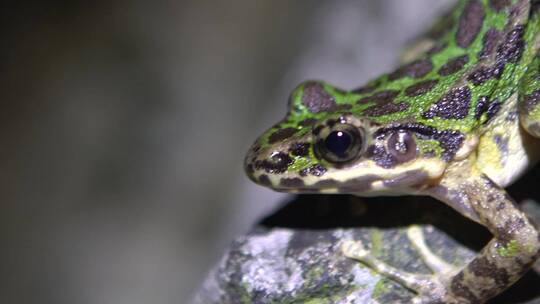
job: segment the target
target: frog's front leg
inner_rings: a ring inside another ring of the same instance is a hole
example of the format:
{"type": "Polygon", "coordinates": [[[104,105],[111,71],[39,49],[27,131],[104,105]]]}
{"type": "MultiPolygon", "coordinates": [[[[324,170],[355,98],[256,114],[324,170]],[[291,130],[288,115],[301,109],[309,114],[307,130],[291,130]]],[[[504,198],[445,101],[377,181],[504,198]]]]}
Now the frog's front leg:
{"type": "Polygon", "coordinates": [[[475,211],[479,222],[488,228],[494,237],[481,251],[478,255],[457,274],[450,281],[448,296],[467,301],[463,303],[482,303],[503,291],[520,278],[532,265],[540,254],[540,236],[538,231],[524,213],[520,211],[515,203],[507,193],[484,175],[470,178],[454,188],[450,185],[445,199],[452,205],[459,204],[467,204],[475,211]]]}
{"type": "MultiPolygon", "coordinates": [[[[456,270],[432,256],[431,263],[427,263],[436,273],[432,276],[406,273],[391,267],[374,258],[357,243],[346,243],[345,254],[361,261],[383,274],[393,279],[419,294],[412,302],[417,303],[483,303],[512,285],[516,281],[529,269],[540,254],[540,236],[537,230],[523,212],[522,213],[506,192],[484,175],[470,177],[466,180],[457,184],[447,180],[442,180],[441,185],[430,190],[432,195],[446,202],[458,210],[473,210],[474,214],[463,214],[481,223],[488,228],[495,237],[481,251],[475,258],[461,269],[456,270]]],[[[421,242],[414,245],[420,252],[426,262],[430,259],[429,252],[423,246],[421,242]]]]}
{"type": "Polygon", "coordinates": [[[537,55],[531,64],[530,64],[526,73],[520,82],[519,91],[519,111],[520,121],[524,129],[530,134],[536,137],[540,137],[540,55],[537,55]]]}

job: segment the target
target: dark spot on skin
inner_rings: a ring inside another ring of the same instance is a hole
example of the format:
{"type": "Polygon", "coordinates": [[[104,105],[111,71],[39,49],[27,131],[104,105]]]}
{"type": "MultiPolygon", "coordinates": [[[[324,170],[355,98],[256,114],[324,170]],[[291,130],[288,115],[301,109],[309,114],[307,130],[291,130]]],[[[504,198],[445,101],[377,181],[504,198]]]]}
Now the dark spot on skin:
{"type": "Polygon", "coordinates": [[[420,82],[410,86],[405,89],[405,94],[409,97],[419,96],[427,93],[433,89],[437,84],[439,80],[433,79],[435,80],[428,80],[420,82]]]}
{"type": "Polygon", "coordinates": [[[309,170],[311,175],[317,176],[319,177],[325,174],[327,170],[326,168],[319,164],[312,166],[309,170]]]}
{"type": "Polygon", "coordinates": [[[309,118],[304,120],[303,120],[299,122],[299,125],[303,127],[306,127],[311,126],[317,123],[318,121],[317,119],[309,118]]]}
{"type": "Polygon", "coordinates": [[[447,45],[445,44],[437,44],[427,51],[427,54],[430,55],[434,55],[439,53],[447,47],[447,45]]]}
{"type": "Polygon", "coordinates": [[[507,246],[508,243],[515,239],[517,235],[519,235],[521,229],[526,226],[523,218],[513,220],[509,220],[502,225],[496,226],[496,237],[499,242],[502,246],[507,246]]]}
{"type": "Polygon", "coordinates": [[[394,80],[406,77],[416,78],[420,78],[426,75],[433,69],[433,65],[429,59],[420,59],[422,60],[417,60],[403,66],[399,68],[388,76],[389,80],[394,80]]]}
{"type": "Polygon", "coordinates": [[[383,168],[393,168],[398,164],[398,160],[391,154],[387,152],[383,144],[379,143],[368,147],[366,153],[366,157],[373,160],[379,166],[383,168]]]}
{"type": "Polygon", "coordinates": [[[513,63],[517,63],[521,57],[525,43],[523,39],[524,29],[523,25],[517,25],[512,31],[507,34],[504,41],[498,46],[497,51],[496,60],[499,64],[509,62],[513,63]]]}
{"type": "MultiPolygon", "coordinates": [[[[500,268],[494,263],[490,261],[484,257],[477,257],[468,265],[468,269],[475,275],[481,277],[485,277],[493,279],[497,285],[497,286],[501,287],[508,286],[510,278],[506,270],[502,268],[500,268]]],[[[486,296],[488,298],[496,293],[498,289],[491,289],[492,294],[486,296]]]]}
{"type": "Polygon", "coordinates": [[[248,164],[247,166],[246,164],[245,170],[248,175],[252,175],[254,173],[254,169],[252,164],[248,164]]]}
{"type": "Polygon", "coordinates": [[[440,76],[448,76],[455,73],[459,71],[468,63],[469,59],[468,55],[463,55],[461,56],[455,57],[450,59],[446,64],[442,66],[438,72],[440,76]]]}
{"type": "Polygon", "coordinates": [[[469,0],[466,4],[461,16],[460,15],[456,37],[456,41],[457,45],[463,48],[469,47],[473,42],[479,33],[482,27],[485,13],[482,5],[479,1],[475,0],[469,0]]]}
{"type": "Polygon", "coordinates": [[[294,156],[299,156],[303,157],[309,155],[310,144],[308,143],[302,143],[296,142],[292,144],[289,149],[290,153],[294,156]]]}
{"type": "Polygon", "coordinates": [[[501,103],[500,102],[496,100],[492,102],[490,101],[489,100],[487,96],[481,96],[478,101],[475,111],[475,119],[480,119],[483,114],[486,113],[486,121],[482,122],[485,124],[489,122],[492,118],[496,116],[499,111],[501,107],[501,103]]]}
{"type": "Polygon", "coordinates": [[[267,159],[263,160],[257,160],[254,165],[256,169],[261,169],[265,170],[265,172],[274,174],[278,174],[282,173],[286,171],[289,165],[291,165],[294,161],[288,154],[281,152],[274,154],[268,161],[267,159]]]}
{"type": "Polygon", "coordinates": [[[365,97],[357,101],[358,104],[376,103],[379,104],[391,102],[399,95],[399,91],[393,90],[385,90],[387,91],[382,91],[370,96],[365,97]]]}
{"type": "Polygon", "coordinates": [[[505,209],[506,207],[506,203],[502,202],[500,202],[496,207],[496,209],[497,211],[501,211],[505,209]]]}
{"type": "Polygon", "coordinates": [[[496,199],[497,201],[498,196],[493,194],[494,193],[488,193],[487,198],[487,202],[489,203],[493,203],[496,199]]]}
{"type": "Polygon", "coordinates": [[[530,94],[524,96],[523,98],[522,105],[522,110],[523,108],[522,114],[527,114],[533,111],[535,107],[539,104],[540,98],[540,90],[536,90],[530,94]]]}
{"type": "Polygon", "coordinates": [[[326,121],[326,125],[330,128],[332,128],[338,121],[334,119],[329,119],[326,121]]]}
{"type": "Polygon", "coordinates": [[[319,177],[324,175],[326,173],[327,169],[321,165],[319,164],[314,165],[314,166],[301,170],[299,174],[302,176],[306,176],[309,174],[319,177]]]}
{"type": "Polygon", "coordinates": [[[466,285],[465,283],[464,276],[463,272],[460,272],[453,278],[450,284],[450,287],[452,292],[455,296],[464,298],[465,299],[469,300],[469,303],[479,303],[479,301],[476,297],[466,285]]]}
{"type": "Polygon", "coordinates": [[[478,55],[479,59],[484,59],[490,56],[493,52],[497,43],[500,38],[501,34],[499,31],[494,28],[491,28],[484,34],[483,39],[483,47],[481,51],[480,51],[478,55]]]}
{"type": "Polygon", "coordinates": [[[457,131],[449,130],[439,132],[439,134],[434,138],[441,143],[441,145],[445,151],[443,153],[443,160],[450,161],[461,147],[464,140],[464,135],[457,131]]]}
{"type": "Polygon", "coordinates": [[[436,116],[445,119],[462,119],[466,117],[468,113],[470,105],[471,99],[471,90],[467,87],[459,87],[451,90],[441,98],[441,99],[431,106],[429,110],[423,113],[423,116],[428,119],[436,116]]]}
{"type": "Polygon", "coordinates": [[[509,0],[490,0],[489,3],[490,6],[494,11],[499,12],[507,7],[512,2],[509,0]]]}
{"type": "Polygon", "coordinates": [[[264,174],[260,176],[259,179],[258,178],[260,184],[264,186],[271,186],[272,184],[268,176],[264,174]]]}
{"type": "Polygon", "coordinates": [[[375,103],[377,104],[373,106],[364,110],[364,114],[370,116],[380,116],[403,111],[408,108],[408,104],[402,103],[397,104],[393,103],[394,98],[399,95],[399,91],[393,90],[389,90],[385,91],[382,91],[370,96],[365,97],[361,99],[356,103],[360,104],[375,103]]]}
{"type": "Polygon", "coordinates": [[[261,145],[260,144],[256,144],[252,146],[251,149],[254,153],[256,153],[260,151],[261,147],[261,145]]]}
{"type": "Polygon", "coordinates": [[[517,111],[511,111],[509,112],[508,112],[505,118],[505,121],[512,122],[516,121],[519,117],[519,115],[517,111]]]}
{"type": "Polygon", "coordinates": [[[481,85],[490,79],[500,75],[502,70],[495,69],[490,67],[480,67],[472,72],[472,73],[468,75],[467,80],[477,86],[481,85]]]}
{"type": "Polygon", "coordinates": [[[363,113],[366,115],[374,117],[379,116],[387,115],[390,114],[404,111],[408,109],[409,105],[406,103],[401,103],[397,104],[389,102],[390,103],[379,104],[381,105],[375,105],[371,107],[366,109],[363,113]]]}
{"type": "Polygon", "coordinates": [[[340,184],[339,183],[337,180],[331,179],[325,179],[327,180],[322,180],[314,184],[314,187],[318,189],[321,188],[332,188],[340,184]]]}
{"type": "Polygon", "coordinates": [[[352,105],[348,104],[337,104],[332,110],[332,112],[338,112],[347,111],[351,109],[352,107],[352,105]]]}
{"type": "Polygon", "coordinates": [[[302,179],[298,178],[281,178],[280,182],[280,186],[287,188],[299,188],[304,186],[304,182],[302,179]]]}
{"type": "Polygon", "coordinates": [[[293,135],[297,132],[297,128],[282,128],[284,129],[280,129],[273,133],[269,136],[268,143],[273,144],[277,142],[279,142],[291,137],[293,135]]]}
{"type": "Polygon", "coordinates": [[[362,87],[351,90],[351,93],[356,94],[365,94],[373,92],[376,88],[375,86],[364,86],[366,87],[362,87]]]}
{"type": "MultiPolygon", "coordinates": [[[[539,0],[515,0],[515,5],[511,6],[509,10],[509,20],[507,24],[509,25],[514,24],[518,22],[520,17],[525,15],[526,12],[532,3],[532,2],[536,2],[539,0]]],[[[523,21],[527,21],[529,20],[525,20],[523,21]]]]}
{"type": "Polygon", "coordinates": [[[319,135],[319,134],[324,127],[325,126],[320,125],[316,127],[315,127],[312,132],[312,134],[316,136],[319,135]]]}
{"type": "Polygon", "coordinates": [[[470,74],[467,79],[475,85],[480,85],[492,78],[500,78],[504,71],[505,67],[508,62],[513,63],[517,63],[521,57],[525,43],[523,39],[523,35],[524,29],[522,25],[518,25],[511,31],[507,34],[503,42],[497,47],[496,60],[495,64],[490,67],[480,67],[470,74]]]}
{"type": "Polygon", "coordinates": [[[302,98],[302,101],[309,111],[313,113],[317,113],[327,111],[331,111],[336,105],[334,98],[326,91],[321,83],[315,82],[309,82],[304,85],[304,90],[302,98]]]}
{"type": "Polygon", "coordinates": [[[480,119],[481,115],[486,112],[489,104],[489,100],[487,96],[480,96],[478,100],[475,112],[475,119],[480,119]]]}
{"type": "Polygon", "coordinates": [[[493,117],[495,117],[501,108],[501,103],[498,101],[494,101],[489,104],[486,114],[487,114],[487,119],[485,123],[489,122],[493,117]]]}

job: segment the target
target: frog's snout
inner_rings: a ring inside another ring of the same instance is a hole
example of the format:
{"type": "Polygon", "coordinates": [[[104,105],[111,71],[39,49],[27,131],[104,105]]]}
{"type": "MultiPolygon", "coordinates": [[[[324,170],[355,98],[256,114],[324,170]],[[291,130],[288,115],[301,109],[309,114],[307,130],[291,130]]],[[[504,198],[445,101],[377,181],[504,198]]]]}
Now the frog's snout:
{"type": "Polygon", "coordinates": [[[244,162],[244,168],[249,178],[255,182],[264,186],[272,186],[268,177],[270,175],[284,174],[287,171],[290,165],[294,163],[293,158],[288,153],[274,149],[262,148],[258,143],[254,143],[248,152],[244,162]]]}

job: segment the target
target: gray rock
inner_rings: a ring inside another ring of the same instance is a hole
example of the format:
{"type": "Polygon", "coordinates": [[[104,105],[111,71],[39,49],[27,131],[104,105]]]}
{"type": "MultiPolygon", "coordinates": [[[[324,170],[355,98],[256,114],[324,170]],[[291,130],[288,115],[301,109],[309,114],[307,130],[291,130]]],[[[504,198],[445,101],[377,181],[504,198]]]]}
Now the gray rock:
{"type": "MultiPolygon", "coordinates": [[[[421,197],[373,198],[368,199],[349,196],[302,195],[294,198],[281,209],[264,219],[249,233],[235,240],[213,271],[209,274],[193,302],[198,304],[229,303],[307,303],[315,304],[330,303],[408,303],[413,294],[401,286],[380,276],[362,264],[343,256],[340,249],[344,240],[361,240],[382,260],[400,269],[415,273],[430,273],[406,237],[406,228],[414,224],[422,226],[428,246],[437,254],[454,265],[464,265],[491,237],[486,229],[466,219],[445,205],[430,198],[421,197]]],[[[518,283],[489,303],[540,303],[540,275],[531,270],[518,283]]],[[[536,170],[508,190],[519,200],[528,197],[539,198],[538,191],[528,186],[538,180],[540,170],[536,170]]],[[[540,206],[535,201],[527,200],[522,207],[540,223],[540,206]]]]}

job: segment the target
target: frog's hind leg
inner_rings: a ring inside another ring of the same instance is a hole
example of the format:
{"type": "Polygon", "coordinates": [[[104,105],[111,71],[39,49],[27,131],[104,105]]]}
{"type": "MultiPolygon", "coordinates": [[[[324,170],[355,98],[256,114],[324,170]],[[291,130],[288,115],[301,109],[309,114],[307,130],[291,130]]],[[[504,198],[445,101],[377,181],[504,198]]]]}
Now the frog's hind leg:
{"type": "Polygon", "coordinates": [[[520,82],[519,89],[519,101],[518,106],[521,125],[530,134],[536,137],[540,137],[540,55],[538,53],[530,65],[526,73],[520,82]]]}
{"type": "Polygon", "coordinates": [[[382,275],[392,280],[417,293],[419,295],[413,299],[411,303],[429,303],[434,299],[443,298],[445,292],[443,279],[456,274],[459,270],[434,254],[428,247],[425,241],[423,232],[421,228],[415,225],[407,228],[407,235],[412,245],[423,261],[434,274],[422,274],[410,273],[393,267],[380,260],[373,255],[358,241],[348,241],[343,244],[343,251],[345,256],[360,261],[382,275]]]}
{"type": "Polygon", "coordinates": [[[380,260],[376,257],[368,250],[363,245],[361,241],[345,241],[342,247],[343,252],[345,256],[359,261],[371,268],[375,271],[383,276],[395,281],[409,289],[422,294],[429,282],[429,275],[417,274],[406,272],[393,267],[380,260]]]}

